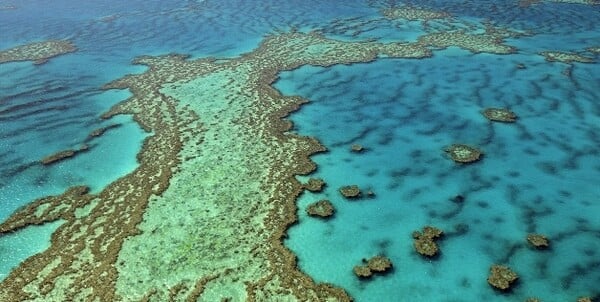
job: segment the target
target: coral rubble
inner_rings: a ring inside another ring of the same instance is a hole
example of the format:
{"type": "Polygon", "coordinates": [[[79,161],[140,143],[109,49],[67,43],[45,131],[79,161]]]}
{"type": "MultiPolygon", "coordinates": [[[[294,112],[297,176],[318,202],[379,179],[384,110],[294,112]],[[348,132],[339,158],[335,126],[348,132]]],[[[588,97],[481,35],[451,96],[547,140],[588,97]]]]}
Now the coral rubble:
{"type": "Polygon", "coordinates": [[[499,265],[492,265],[490,269],[490,274],[487,280],[490,285],[497,289],[502,290],[508,290],[512,285],[518,278],[518,275],[509,268],[510,267],[499,265]]]}
{"type": "Polygon", "coordinates": [[[463,144],[452,144],[444,149],[445,152],[449,154],[452,160],[459,163],[469,163],[477,161],[480,159],[483,153],[479,150],[473,147],[463,144]]]}
{"type": "Polygon", "coordinates": [[[506,108],[488,108],[484,110],[483,109],[482,113],[485,117],[491,121],[495,121],[507,123],[512,123],[516,121],[517,117],[515,113],[506,108]]]}
{"type": "Polygon", "coordinates": [[[323,217],[323,218],[332,216],[334,214],[335,210],[332,204],[329,200],[321,200],[316,202],[309,205],[308,206],[306,210],[307,214],[311,216],[323,217]]]}

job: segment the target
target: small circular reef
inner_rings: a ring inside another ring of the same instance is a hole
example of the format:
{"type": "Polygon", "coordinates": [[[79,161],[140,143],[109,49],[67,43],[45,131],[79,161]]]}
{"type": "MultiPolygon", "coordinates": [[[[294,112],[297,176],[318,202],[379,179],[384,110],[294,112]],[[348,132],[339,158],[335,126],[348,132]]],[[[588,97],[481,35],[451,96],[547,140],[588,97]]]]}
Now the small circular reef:
{"type": "Polygon", "coordinates": [[[479,149],[463,144],[452,144],[444,149],[445,152],[449,154],[452,160],[458,163],[470,163],[475,162],[479,160],[483,154],[479,149]]]}
{"type": "Polygon", "coordinates": [[[332,204],[329,200],[324,199],[308,205],[306,209],[306,211],[309,216],[325,218],[332,216],[334,214],[335,210],[332,204]]]}
{"type": "Polygon", "coordinates": [[[356,185],[350,185],[348,186],[344,186],[339,189],[339,191],[345,198],[350,199],[358,198],[361,196],[361,192],[359,187],[356,185]]]}
{"type": "Polygon", "coordinates": [[[497,289],[505,291],[510,289],[514,282],[518,279],[518,275],[509,268],[509,267],[501,265],[492,265],[490,269],[490,274],[487,280],[490,285],[497,289]]]}
{"type": "Polygon", "coordinates": [[[547,249],[549,246],[549,241],[547,237],[541,234],[528,234],[527,237],[527,241],[534,247],[538,249],[547,249]]]}
{"type": "Polygon", "coordinates": [[[507,123],[513,123],[516,121],[517,117],[515,113],[506,108],[488,108],[482,111],[482,113],[488,120],[493,121],[507,123]]]}
{"type": "Polygon", "coordinates": [[[351,147],[351,151],[356,153],[360,153],[364,151],[365,149],[362,145],[358,144],[352,144],[351,147]]]}
{"type": "Polygon", "coordinates": [[[363,258],[363,265],[359,265],[355,266],[353,270],[356,276],[360,278],[370,278],[373,274],[377,273],[379,274],[383,274],[390,270],[393,266],[391,260],[384,256],[379,255],[371,258],[367,260],[363,258]]]}
{"type": "Polygon", "coordinates": [[[412,232],[412,236],[414,240],[414,246],[416,251],[420,254],[427,257],[433,257],[437,255],[439,251],[439,249],[435,241],[436,240],[443,236],[443,231],[435,227],[429,226],[425,226],[422,232],[416,231],[412,232]]]}

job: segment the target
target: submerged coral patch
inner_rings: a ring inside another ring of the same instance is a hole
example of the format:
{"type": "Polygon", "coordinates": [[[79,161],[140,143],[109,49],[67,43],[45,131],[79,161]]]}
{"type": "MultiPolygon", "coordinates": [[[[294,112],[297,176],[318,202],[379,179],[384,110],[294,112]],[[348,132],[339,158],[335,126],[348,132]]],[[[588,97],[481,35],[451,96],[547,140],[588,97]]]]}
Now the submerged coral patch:
{"type": "Polygon", "coordinates": [[[401,6],[399,7],[387,8],[382,10],[382,15],[389,19],[403,19],[411,21],[424,21],[436,19],[442,19],[450,17],[450,14],[445,12],[440,12],[412,6],[401,6]]]}
{"type": "Polygon", "coordinates": [[[527,240],[530,244],[536,248],[540,249],[544,249],[549,247],[549,241],[546,236],[545,236],[541,234],[528,234],[527,236],[527,240]]]}
{"type": "Polygon", "coordinates": [[[323,179],[317,178],[310,178],[306,184],[304,186],[305,189],[312,192],[318,192],[322,191],[325,185],[326,185],[323,179]]]}
{"type": "Polygon", "coordinates": [[[482,113],[488,120],[493,121],[508,123],[512,123],[516,121],[517,117],[515,113],[506,108],[486,108],[482,113]]]}
{"type": "Polygon", "coordinates": [[[487,280],[490,285],[497,289],[502,290],[506,290],[510,289],[514,282],[518,279],[518,275],[509,268],[509,267],[501,265],[493,265],[490,269],[490,274],[487,280]]]}
{"type": "Polygon", "coordinates": [[[359,153],[363,152],[366,149],[360,144],[355,144],[351,145],[351,148],[350,148],[352,152],[359,153]]]}
{"type": "Polygon", "coordinates": [[[344,186],[339,189],[339,192],[346,198],[350,199],[357,198],[361,196],[361,192],[360,188],[356,185],[350,185],[348,186],[344,186]]]}
{"type": "Polygon", "coordinates": [[[416,251],[420,254],[427,257],[433,257],[437,255],[439,251],[438,245],[435,241],[443,235],[443,231],[435,227],[429,226],[425,226],[422,231],[423,232],[415,231],[413,232],[412,236],[414,240],[413,244],[416,251]]]}
{"type": "Polygon", "coordinates": [[[51,41],[37,42],[23,45],[0,51],[0,63],[23,61],[34,61],[34,64],[42,64],[47,62],[51,58],[64,54],[76,51],[77,49],[71,41],[59,40],[49,40],[51,41]]]}
{"type": "Polygon", "coordinates": [[[551,62],[574,63],[594,63],[594,59],[589,57],[584,56],[577,53],[572,52],[552,51],[544,51],[539,54],[544,56],[545,60],[551,62]]]}
{"type": "Polygon", "coordinates": [[[449,154],[452,160],[458,163],[471,163],[480,160],[483,153],[478,149],[464,144],[452,144],[443,150],[448,154],[449,154]]]}
{"type": "Polygon", "coordinates": [[[390,259],[386,257],[381,255],[377,255],[367,260],[365,259],[362,261],[367,264],[359,265],[355,266],[353,269],[355,275],[360,278],[369,278],[375,274],[383,274],[387,272],[391,269],[393,265],[390,259]]]}
{"type": "Polygon", "coordinates": [[[324,218],[332,216],[334,214],[335,210],[332,203],[328,200],[321,200],[314,203],[308,205],[306,211],[308,215],[313,216],[320,217],[324,218]]]}

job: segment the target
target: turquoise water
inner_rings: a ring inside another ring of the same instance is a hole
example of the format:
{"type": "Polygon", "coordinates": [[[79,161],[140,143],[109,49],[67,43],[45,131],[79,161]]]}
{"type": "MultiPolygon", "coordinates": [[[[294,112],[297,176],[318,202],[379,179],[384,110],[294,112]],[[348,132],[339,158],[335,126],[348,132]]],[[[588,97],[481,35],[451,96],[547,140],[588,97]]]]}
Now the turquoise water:
{"type": "MultiPolygon", "coordinates": [[[[595,285],[600,283],[600,190],[596,184],[600,176],[600,107],[600,74],[597,64],[574,64],[569,78],[562,73],[570,68],[569,64],[547,62],[536,53],[546,50],[583,51],[585,47],[600,46],[599,6],[544,3],[521,9],[516,1],[404,1],[444,11],[481,29],[483,20],[520,30],[531,30],[531,36],[507,40],[520,51],[508,56],[469,53],[455,48],[435,52],[434,57],[421,60],[380,60],[373,63],[321,68],[308,66],[283,74],[275,86],[285,94],[298,95],[312,101],[290,117],[295,123],[294,132],[317,137],[331,151],[313,157],[319,168],[315,175],[326,180],[328,187],[322,194],[305,193],[298,202],[300,222],[291,229],[286,245],[298,255],[300,268],[316,280],[340,285],[359,301],[513,301],[536,295],[544,301],[567,301],[583,295],[599,295],[595,285]],[[411,232],[431,223],[445,230],[448,236],[441,242],[442,256],[430,262],[414,254],[412,247],[411,232]],[[496,293],[485,283],[490,263],[508,263],[522,278],[510,297],[496,293]],[[351,272],[361,259],[383,253],[393,259],[394,272],[370,281],[359,281],[351,272]],[[486,153],[482,162],[460,167],[444,157],[442,147],[457,142],[479,145],[486,153]],[[325,196],[337,206],[337,215],[327,222],[305,217],[305,205],[325,196]],[[490,124],[479,112],[487,106],[508,106],[520,116],[517,124],[490,124]],[[350,183],[375,191],[377,197],[354,202],[344,201],[335,190],[350,183]],[[541,252],[529,249],[523,239],[530,232],[540,232],[551,237],[552,250],[541,252]],[[352,143],[362,143],[368,150],[360,155],[348,151],[352,143]],[[460,205],[449,200],[458,194],[467,197],[460,205]]],[[[129,73],[140,73],[146,69],[129,64],[136,56],[178,52],[196,57],[234,57],[255,49],[265,35],[294,28],[304,31],[318,29],[329,37],[345,40],[415,41],[425,31],[420,22],[382,19],[378,12],[388,1],[135,1],[86,1],[85,6],[71,1],[53,1],[51,5],[32,0],[15,2],[16,10],[0,10],[0,49],[47,39],[70,39],[79,51],[52,59],[42,66],[24,62],[0,64],[0,221],[36,198],[58,194],[73,185],[87,185],[95,192],[137,167],[136,156],[146,135],[128,115],[101,121],[100,114],[131,95],[126,91],[102,91],[102,86],[129,73]],[[62,163],[46,167],[37,162],[46,155],[80,146],[95,128],[120,124],[89,143],[90,150],[62,163]]],[[[54,225],[24,229],[31,240],[18,235],[1,237],[0,258],[11,260],[0,266],[0,279],[20,261],[46,248],[54,225]]],[[[433,28],[446,26],[432,21],[433,28]]]]}
{"type": "Polygon", "coordinates": [[[319,167],[315,174],[329,184],[323,193],[305,193],[299,201],[300,223],[291,229],[287,245],[298,254],[300,266],[318,281],[325,281],[340,285],[361,301],[385,300],[394,297],[402,301],[511,301],[536,296],[545,301],[566,301],[580,295],[593,294],[600,277],[598,266],[599,189],[593,180],[598,178],[598,142],[587,137],[598,130],[600,123],[597,116],[578,117],[566,100],[556,105],[558,95],[555,87],[563,87],[582,108],[595,108],[598,91],[589,87],[574,92],[564,80],[560,67],[534,58],[519,58],[528,67],[524,71],[516,69],[512,56],[472,56],[464,51],[437,52],[433,58],[421,60],[382,60],[374,63],[328,68],[306,67],[282,74],[276,86],[285,94],[300,95],[312,101],[292,117],[296,132],[317,137],[331,152],[313,157],[319,167]],[[442,256],[433,260],[423,259],[413,251],[411,233],[426,225],[436,225],[448,233],[441,243],[442,256]],[[494,263],[508,264],[521,275],[522,281],[510,297],[495,293],[486,283],[489,266],[494,263]],[[388,255],[395,265],[394,273],[369,281],[359,281],[350,269],[367,258],[378,254],[388,255]],[[481,146],[486,155],[482,161],[472,165],[458,165],[444,157],[443,147],[456,142],[481,146]],[[508,106],[520,116],[518,124],[491,124],[479,112],[487,106],[508,106]],[[331,199],[337,210],[335,217],[327,221],[317,220],[303,214],[307,204],[323,198],[331,199]],[[376,193],[376,197],[357,201],[347,201],[336,191],[340,186],[354,184],[376,193]],[[542,233],[554,239],[552,251],[536,251],[527,247],[525,236],[532,231],[542,233]],[[353,143],[363,144],[367,151],[359,154],[349,151],[353,143]],[[456,194],[466,197],[462,204],[451,201],[456,194]],[[541,84],[539,96],[531,82],[541,84]]]}

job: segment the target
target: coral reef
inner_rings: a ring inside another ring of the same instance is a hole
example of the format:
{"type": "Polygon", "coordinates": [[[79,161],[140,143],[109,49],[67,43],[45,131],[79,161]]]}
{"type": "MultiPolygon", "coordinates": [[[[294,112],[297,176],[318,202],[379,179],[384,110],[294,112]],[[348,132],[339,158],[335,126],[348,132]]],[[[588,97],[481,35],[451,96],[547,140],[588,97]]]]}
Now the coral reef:
{"type": "Polygon", "coordinates": [[[589,297],[581,297],[577,299],[577,302],[592,302],[592,299],[589,297]]]}
{"type": "MultiPolygon", "coordinates": [[[[86,300],[119,301],[124,299],[166,301],[178,298],[195,301],[206,291],[219,291],[224,285],[249,301],[273,300],[308,301],[351,301],[346,291],[328,284],[319,284],[297,269],[296,257],[282,244],[287,228],[297,220],[296,199],[305,187],[294,177],[314,172],[315,166],[309,156],[327,149],[314,139],[289,133],[291,123],[281,120],[306,101],[298,97],[284,97],[271,86],[281,71],[294,69],[303,65],[328,66],[372,61],[380,57],[423,58],[433,55],[426,43],[383,43],[372,41],[349,42],[329,39],[317,33],[292,32],[268,35],[256,49],[239,57],[190,59],[186,55],[143,56],[136,58],[133,63],[149,66],[144,73],[128,75],[105,85],[104,89],[128,89],[132,96],[113,107],[102,118],[128,113],[149,134],[137,156],[139,165],[130,173],[118,179],[98,192],[77,194],[69,190],[60,195],[43,198],[17,211],[0,226],[0,233],[10,232],[32,225],[61,219],[65,222],[52,236],[50,248],[25,260],[2,281],[0,296],[5,301],[39,300],[49,301],[57,297],[63,301],[86,300]],[[173,212],[186,214],[184,219],[173,212]]],[[[41,56],[16,58],[44,61],[57,52],[42,52],[41,56]]],[[[486,51],[486,45],[476,51],[486,51]]],[[[361,196],[357,186],[355,196],[361,196]]]]}
{"type": "Polygon", "coordinates": [[[545,249],[549,247],[549,242],[545,235],[539,234],[528,234],[527,236],[527,240],[530,244],[536,248],[541,249],[545,249]]]}
{"type": "Polygon", "coordinates": [[[482,111],[482,113],[485,117],[491,121],[503,122],[506,123],[512,123],[516,121],[517,117],[515,113],[506,108],[486,108],[486,109],[482,111]]]}
{"type": "Polygon", "coordinates": [[[490,269],[490,274],[487,280],[490,285],[497,289],[502,290],[506,290],[510,289],[513,283],[518,279],[518,275],[509,268],[509,267],[501,265],[492,265],[490,269]]]}
{"type": "Polygon", "coordinates": [[[391,268],[392,268],[392,263],[390,259],[386,257],[379,255],[373,257],[367,261],[367,265],[371,271],[379,273],[383,273],[387,271],[391,268]]]}
{"type": "Polygon", "coordinates": [[[545,51],[540,53],[546,60],[546,61],[553,62],[574,63],[572,62],[585,63],[594,63],[593,58],[588,57],[575,53],[571,52],[553,51],[545,51]]]}
{"type": "Polygon", "coordinates": [[[486,52],[498,54],[511,54],[517,50],[513,47],[502,44],[502,36],[498,35],[480,34],[472,34],[462,31],[455,31],[453,32],[435,32],[422,36],[418,39],[418,43],[424,46],[432,46],[438,48],[444,49],[451,46],[456,46],[470,51],[474,53],[482,52],[486,52]]]}
{"type": "Polygon", "coordinates": [[[382,10],[381,12],[383,16],[389,19],[403,19],[411,21],[424,21],[436,19],[442,19],[450,17],[450,14],[444,12],[440,12],[429,10],[423,8],[411,6],[399,6],[401,7],[387,8],[382,10]]]}
{"type": "Polygon", "coordinates": [[[34,64],[42,64],[47,62],[51,58],[64,54],[76,51],[76,47],[69,41],[59,40],[51,40],[49,41],[32,43],[15,47],[1,51],[0,52],[0,63],[23,61],[34,61],[34,64]]]}
{"type": "Polygon", "coordinates": [[[312,192],[318,192],[322,191],[325,185],[325,181],[319,178],[310,178],[306,184],[304,186],[305,189],[312,192]]]}
{"type": "Polygon", "coordinates": [[[102,136],[108,130],[116,128],[121,127],[121,124],[113,124],[111,125],[95,129],[88,135],[88,139],[89,139],[102,136]]]}
{"type": "Polygon", "coordinates": [[[383,274],[389,271],[393,267],[392,263],[390,259],[382,255],[378,255],[371,258],[367,260],[363,258],[363,262],[366,262],[366,265],[358,265],[353,268],[354,274],[360,278],[369,278],[375,273],[379,274],[383,274]]]}
{"type": "Polygon", "coordinates": [[[524,301],[527,302],[541,302],[541,300],[537,298],[533,297],[531,297],[526,300],[524,301]]]}
{"type": "Polygon", "coordinates": [[[40,160],[41,163],[45,165],[49,165],[63,160],[72,157],[76,154],[77,151],[73,150],[63,150],[48,156],[47,156],[40,160]]]}
{"type": "Polygon", "coordinates": [[[361,192],[358,186],[356,185],[350,185],[348,186],[344,186],[339,189],[339,191],[344,197],[349,199],[361,197],[361,192]]]}
{"type": "Polygon", "coordinates": [[[51,155],[47,156],[40,160],[40,162],[44,165],[48,165],[53,164],[66,159],[73,157],[79,153],[82,152],[88,151],[91,147],[85,143],[82,143],[79,148],[75,150],[71,149],[60,151],[51,155]]]}
{"type": "Polygon", "coordinates": [[[360,153],[360,152],[364,151],[364,147],[362,145],[358,144],[355,144],[351,145],[351,151],[356,153],[360,153]]]}
{"type": "Polygon", "coordinates": [[[437,255],[439,251],[439,249],[435,241],[443,235],[443,231],[435,227],[429,226],[425,226],[422,232],[414,231],[412,235],[414,241],[413,243],[416,251],[421,255],[429,257],[433,257],[437,255]]]}
{"type": "Polygon", "coordinates": [[[479,150],[473,147],[463,144],[452,144],[444,149],[445,152],[449,154],[452,160],[458,163],[469,163],[478,161],[481,157],[483,153],[479,150]]]}
{"type": "Polygon", "coordinates": [[[353,270],[356,276],[357,276],[360,278],[368,278],[372,276],[373,274],[373,273],[369,267],[365,265],[358,265],[354,267],[353,270]]]}
{"type": "Polygon", "coordinates": [[[306,210],[307,214],[311,216],[315,216],[324,218],[332,216],[334,214],[335,210],[332,204],[329,200],[321,200],[316,202],[309,205],[308,206],[306,210]]]}

